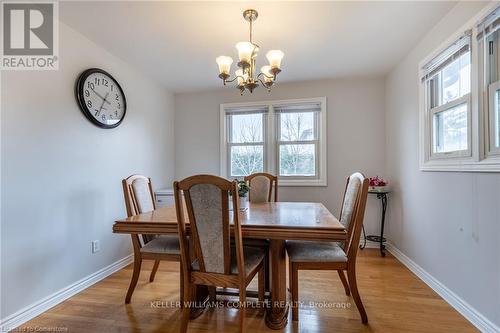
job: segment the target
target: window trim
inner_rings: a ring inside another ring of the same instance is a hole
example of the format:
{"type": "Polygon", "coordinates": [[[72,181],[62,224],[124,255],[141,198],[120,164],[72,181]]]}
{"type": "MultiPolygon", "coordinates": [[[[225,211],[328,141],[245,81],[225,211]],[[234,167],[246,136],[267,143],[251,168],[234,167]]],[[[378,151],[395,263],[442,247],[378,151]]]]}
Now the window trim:
{"type": "Polygon", "coordinates": [[[265,129],[264,152],[264,165],[265,171],[273,174],[277,174],[279,166],[277,165],[278,161],[278,132],[276,128],[278,119],[277,114],[274,110],[274,106],[290,104],[311,103],[319,103],[321,107],[318,117],[318,128],[319,132],[317,150],[318,177],[313,178],[307,177],[279,177],[279,186],[327,186],[327,110],[326,97],[315,97],[313,98],[308,98],[281,100],[274,100],[254,102],[232,103],[226,103],[220,104],[220,175],[223,177],[228,177],[230,159],[228,155],[229,149],[228,141],[226,109],[232,108],[267,107],[269,111],[264,114],[265,129]]]}
{"type": "Polygon", "coordinates": [[[471,122],[472,119],[471,114],[471,92],[465,95],[445,104],[429,109],[429,115],[428,124],[430,131],[430,153],[429,160],[439,159],[460,158],[466,157],[470,157],[472,153],[471,144],[471,127],[472,129],[471,122]],[[434,152],[434,116],[439,113],[447,111],[456,107],[463,104],[467,104],[467,149],[438,153],[434,152]]]}
{"type": "Polygon", "coordinates": [[[496,117],[500,117],[500,111],[498,115],[495,114],[494,104],[495,106],[495,95],[496,91],[500,90],[500,80],[499,80],[488,85],[488,110],[487,115],[488,119],[487,124],[487,134],[486,134],[488,142],[487,141],[488,149],[488,156],[496,156],[500,155],[500,146],[498,147],[494,144],[497,138],[494,136],[499,135],[495,130],[495,121],[500,122],[496,117]]]}

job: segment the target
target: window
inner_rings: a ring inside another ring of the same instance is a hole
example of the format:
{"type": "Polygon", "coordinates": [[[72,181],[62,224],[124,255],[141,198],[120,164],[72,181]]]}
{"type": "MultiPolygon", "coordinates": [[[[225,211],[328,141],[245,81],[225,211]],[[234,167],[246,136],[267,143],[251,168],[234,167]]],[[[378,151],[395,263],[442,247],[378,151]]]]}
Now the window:
{"type": "Polygon", "coordinates": [[[280,179],[279,185],[300,186],[326,186],[326,98],[320,98],[282,101],[273,101],[264,103],[232,104],[221,104],[221,175],[231,178],[241,178],[249,174],[257,172],[267,172],[278,175],[280,179]]]}
{"type": "Polygon", "coordinates": [[[278,131],[277,137],[278,153],[278,175],[282,177],[318,177],[318,162],[317,155],[319,144],[317,123],[318,125],[318,117],[321,109],[319,104],[304,104],[300,105],[278,106],[274,108],[277,115],[278,131]]]}
{"type": "Polygon", "coordinates": [[[229,168],[231,177],[239,177],[258,172],[263,172],[265,159],[265,147],[264,143],[265,131],[265,121],[264,116],[268,109],[247,110],[227,112],[228,124],[228,140],[229,168]]]}
{"type": "Polygon", "coordinates": [[[478,27],[479,58],[484,62],[482,77],[484,84],[482,88],[482,93],[488,97],[487,103],[484,103],[484,111],[486,122],[484,127],[485,147],[486,155],[496,157],[500,154],[500,7],[497,7],[494,11],[489,14],[478,27]]]}
{"type": "Polygon", "coordinates": [[[467,31],[459,31],[435,52],[420,63],[420,112],[419,123],[420,171],[459,171],[482,172],[500,172],[500,6],[496,3],[490,3],[475,17],[467,22],[467,31]]]}
{"type": "Polygon", "coordinates": [[[471,56],[470,47],[471,43],[470,32],[468,32],[423,67],[424,75],[422,81],[425,86],[426,96],[426,124],[430,138],[428,138],[429,145],[427,155],[428,159],[436,159],[466,157],[471,157],[470,141],[471,131],[471,56]]]}

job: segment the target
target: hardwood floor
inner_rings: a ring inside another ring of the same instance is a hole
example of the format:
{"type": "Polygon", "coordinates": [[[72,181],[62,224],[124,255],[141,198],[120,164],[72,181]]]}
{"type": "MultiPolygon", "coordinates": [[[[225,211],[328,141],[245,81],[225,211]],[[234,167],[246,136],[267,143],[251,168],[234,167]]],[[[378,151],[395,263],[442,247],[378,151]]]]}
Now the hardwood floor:
{"type": "MultiPolygon", "coordinates": [[[[299,300],[305,304],[300,310],[300,322],[290,322],[285,330],[273,331],[267,327],[263,318],[257,309],[247,309],[247,332],[337,332],[341,333],[364,332],[408,332],[412,333],[423,332],[478,332],[472,325],[390,254],[381,259],[377,249],[366,249],[358,253],[358,285],[369,319],[369,325],[362,324],[352,298],[346,296],[336,271],[300,271],[299,300]],[[329,304],[335,308],[312,307],[309,302],[329,304]]],[[[58,327],[68,332],[178,332],[180,323],[180,309],[169,305],[179,300],[178,287],[178,263],[162,262],[154,283],[149,283],[149,274],[153,264],[145,261],[140,279],[130,305],[124,305],[124,299],[132,272],[131,265],[78,294],[23,325],[22,328],[37,327],[53,328],[58,327]]],[[[234,309],[209,309],[200,317],[189,322],[188,332],[237,332],[238,312],[234,309]]],[[[255,280],[249,288],[256,290],[255,280]]]]}

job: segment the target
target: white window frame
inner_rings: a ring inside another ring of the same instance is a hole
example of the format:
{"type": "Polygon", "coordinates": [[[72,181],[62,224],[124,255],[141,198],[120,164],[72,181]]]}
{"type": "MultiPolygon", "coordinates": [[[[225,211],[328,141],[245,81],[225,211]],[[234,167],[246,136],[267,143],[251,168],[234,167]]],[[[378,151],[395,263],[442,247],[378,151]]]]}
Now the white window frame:
{"type": "Polygon", "coordinates": [[[316,136],[315,139],[311,140],[301,141],[303,140],[289,141],[281,141],[281,118],[282,114],[287,112],[275,113],[276,121],[276,174],[280,177],[280,181],[289,180],[311,180],[320,178],[319,156],[320,154],[320,139],[318,135],[320,132],[319,126],[320,122],[320,112],[314,112],[314,132],[316,136]],[[315,148],[315,176],[282,176],[280,168],[280,147],[286,145],[295,145],[308,144],[313,144],[315,148]]]}
{"type": "Polygon", "coordinates": [[[471,155],[471,93],[463,96],[452,101],[436,107],[430,109],[429,112],[428,126],[430,127],[430,152],[429,159],[446,159],[451,158],[470,157],[471,155]],[[467,104],[467,149],[445,152],[434,152],[435,141],[434,120],[434,116],[439,113],[448,111],[462,104],[467,104]]]}
{"type": "MultiPolygon", "coordinates": [[[[420,147],[423,160],[421,163],[421,169],[428,166],[446,163],[451,164],[458,164],[472,157],[472,116],[471,93],[441,105],[433,107],[431,97],[437,98],[431,92],[431,81],[434,76],[422,79],[420,84],[422,93],[421,100],[421,108],[424,119],[420,125],[420,129],[424,142],[420,147]],[[447,152],[434,152],[435,135],[434,128],[434,115],[451,109],[461,104],[467,104],[467,149],[447,152]]],[[[426,77],[425,68],[428,63],[434,62],[441,57],[443,58],[441,63],[449,59],[448,57],[443,57],[443,53],[445,52],[462,38],[470,38],[469,51],[472,57],[472,37],[467,37],[467,33],[463,33],[442,46],[426,60],[422,61],[425,65],[420,65],[421,71],[419,77],[426,77]]],[[[441,93],[442,79],[439,77],[439,87],[435,90],[441,93]]],[[[472,82],[472,67],[471,69],[471,84],[472,82]]],[[[437,61],[437,67],[441,62],[437,61]]],[[[440,75],[438,71],[437,75],[440,75]]]]}
{"type": "Polygon", "coordinates": [[[500,155],[494,155],[488,152],[488,145],[490,138],[490,128],[488,108],[490,102],[482,86],[484,79],[484,59],[482,59],[478,39],[478,23],[483,21],[498,5],[498,3],[492,3],[485,6],[476,16],[472,18],[444,42],[433,52],[419,63],[418,83],[419,87],[419,167],[421,171],[480,172],[500,172],[500,155]],[[431,156],[433,135],[432,128],[430,124],[431,117],[428,98],[429,94],[427,84],[420,79],[425,75],[421,69],[460,38],[468,30],[472,31],[470,48],[471,54],[471,88],[467,103],[470,105],[469,112],[469,145],[470,153],[462,155],[455,154],[431,156]]]}
{"type": "MultiPolygon", "coordinates": [[[[496,76],[496,81],[490,82],[490,69],[488,65],[487,57],[489,57],[489,46],[485,43],[488,36],[495,31],[500,34],[500,29],[493,27],[493,22],[497,20],[500,14],[500,6],[497,3],[481,21],[478,25],[478,34],[477,39],[480,46],[482,42],[482,47],[478,48],[479,66],[480,69],[479,78],[480,83],[479,88],[479,95],[485,97],[480,102],[483,120],[482,124],[483,134],[483,154],[485,163],[496,164],[500,164],[500,147],[496,147],[495,142],[496,141],[495,124],[496,116],[494,108],[495,103],[494,99],[496,90],[500,89],[500,76],[496,76]]],[[[500,64],[497,60],[496,67],[500,66],[500,64]]],[[[500,52],[498,44],[497,47],[497,53],[500,52]]],[[[498,74],[498,67],[496,69],[498,74]]]]}
{"type": "Polygon", "coordinates": [[[496,124],[500,121],[496,118],[500,116],[500,114],[495,114],[495,94],[497,90],[500,90],[500,80],[499,80],[488,85],[488,100],[487,123],[485,127],[487,127],[486,136],[488,152],[488,157],[500,157],[500,145],[498,148],[496,145],[496,137],[498,134],[495,130],[496,124]]]}
{"type": "MultiPolygon", "coordinates": [[[[240,176],[231,175],[231,169],[230,160],[231,148],[238,146],[263,146],[263,168],[265,172],[267,162],[267,158],[268,140],[266,140],[267,133],[267,120],[266,113],[254,112],[253,114],[262,114],[262,127],[263,142],[249,142],[239,143],[231,142],[232,126],[232,116],[231,121],[227,122],[228,115],[224,114],[226,118],[227,134],[227,139],[226,143],[227,147],[226,152],[226,164],[227,176],[232,178],[236,178],[240,176]]],[[[240,113],[246,113],[244,109],[240,113]]]]}
{"type": "MultiPolygon", "coordinates": [[[[220,105],[220,175],[223,177],[229,177],[230,165],[229,167],[230,159],[229,155],[230,149],[228,138],[228,126],[226,114],[227,109],[241,109],[266,106],[268,108],[268,112],[264,114],[265,131],[264,148],[264,171],[273,174],[278,174],[279,169],[278,152],[279,154],[278,138],[279,130],[277,129],[279,117],[274,110],[274,106],[281,106],[289,104],[314,103],[319,103],[321,106],[321,110],[318,115],[317,128],[318,132],[318,142],[316,155],[317,171],[317,175],[313,177],[279,177],[279,186],[327,186],[327,110],[326,97],[317,97],[313,98],[294,99],[284,100],[275,100],[259,102],[233,103],[225,103],[220,105]]],[[[307,141],[307,143],[312,143],[312,141],[307,141]]]]}

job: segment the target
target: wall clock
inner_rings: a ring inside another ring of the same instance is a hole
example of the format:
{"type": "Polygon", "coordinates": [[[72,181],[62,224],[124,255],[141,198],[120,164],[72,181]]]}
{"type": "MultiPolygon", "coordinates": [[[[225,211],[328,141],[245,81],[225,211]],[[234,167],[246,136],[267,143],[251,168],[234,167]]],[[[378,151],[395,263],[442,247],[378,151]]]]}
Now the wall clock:
{"type": "Polygon", "coordinates": [[[92,68],[84,71],[79,77],[76,84],[76,96],[79,106],[83,113],[91,122],[99,127],[108,129],[117,127],[124,119],[126,112],[126,100],[122,89],[116,80],[108,73],[101,69],[92,68]]]}

